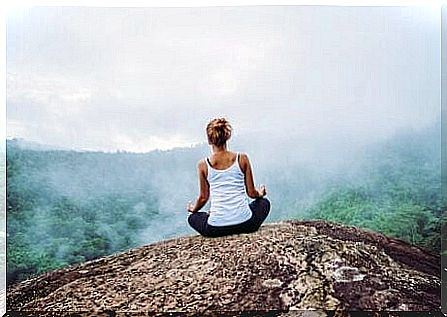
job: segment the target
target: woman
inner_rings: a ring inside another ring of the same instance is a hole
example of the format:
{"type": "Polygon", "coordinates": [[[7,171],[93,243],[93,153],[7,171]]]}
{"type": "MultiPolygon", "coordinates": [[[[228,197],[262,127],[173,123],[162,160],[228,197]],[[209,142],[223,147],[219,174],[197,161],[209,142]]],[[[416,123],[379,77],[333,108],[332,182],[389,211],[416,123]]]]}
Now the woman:
{"type": "Polygon", "coordinates": [[[188,224],[203,236],[216,237],[232,234],[253,232],[257,231],[270,212],[270,202],[265,198],[266,192],[265,186],[261,186],[259,190],[255,188],[251,166],[246,154],[230,152],[227,148],[227,141],[231,138],[232,128],[227,119],[221,118],[210,121],[206,129],[209,144],[212,150],[211,157],[198,161],[199,188],[200,192],[195,204],[188,202],[187,209],[191,213],[188,218],[188,224]],[[211,204],[209,212],[198,212],[207,202],[211,196],[211,204]],[[248,197],[256,199],[249,204],[248,197]]]}

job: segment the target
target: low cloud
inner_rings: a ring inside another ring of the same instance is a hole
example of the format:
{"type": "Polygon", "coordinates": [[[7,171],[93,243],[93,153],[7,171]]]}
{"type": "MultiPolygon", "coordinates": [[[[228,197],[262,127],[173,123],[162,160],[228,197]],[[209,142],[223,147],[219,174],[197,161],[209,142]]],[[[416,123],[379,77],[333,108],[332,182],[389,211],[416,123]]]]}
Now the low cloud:
{"type": "Polygon", "coordinates": [[[417,128],[430,125],[439,118],[439,14],[435,8],[391,7],[296,7],[147,8],[36,7],[18,12],[8,17],[7,56],[7,137],[20,137],[52,145],[72,148],[111,151],[118,149],[139,152],[190,145],[205,141],[204,127],[211,118],[225,116],[231,120],[237,133],[244,135],[255,133],[281,137],[296,136],[311,136],[316,139],[336,135],[356,141],[384,138],[405,127],[417,128]]]}

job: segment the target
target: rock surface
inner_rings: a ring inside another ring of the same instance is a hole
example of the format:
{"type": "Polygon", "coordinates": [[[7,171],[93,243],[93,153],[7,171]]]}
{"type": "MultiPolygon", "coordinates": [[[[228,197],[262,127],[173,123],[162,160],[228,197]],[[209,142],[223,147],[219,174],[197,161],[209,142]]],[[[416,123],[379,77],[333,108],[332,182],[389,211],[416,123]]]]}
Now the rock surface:
{"type": "Polygon", "coordinates": [[[337,316],[346,311],[370,310],[403,311],[439,311],[440,301],[440,256],[402,241],[372,232],[322,221],[290,221],[263,225],[258,232],[215,238],[208,238],[197,235],[171,239],[51,272],[14,285],[7,290],[7,311],[59,311],[59,317],[63,312],[72,311],[86,312],[111,310],[115,312],[175,312],[208,313],[277,311],[277,315],[291,316],[292,311],[314,310],[312,316],[319,316],[318,311],[335,311],[337,316]]]}

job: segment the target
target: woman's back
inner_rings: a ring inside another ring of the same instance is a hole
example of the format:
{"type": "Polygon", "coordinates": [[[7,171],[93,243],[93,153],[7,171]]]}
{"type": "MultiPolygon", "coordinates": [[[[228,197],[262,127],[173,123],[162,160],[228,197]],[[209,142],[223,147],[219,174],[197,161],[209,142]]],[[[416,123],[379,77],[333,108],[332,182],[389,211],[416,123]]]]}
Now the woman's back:
{"type": "Polygon", "coordinates": [[[227,151],[206,159],[207,169],[207,179],[210,186],[210,196],[211,200],[210,213],[208,220],[208,224],[215,226],[222,226],[238,224],[250,219],[252,213],[249,207],[249,202],[246,194],[244,174],[239,163],[239,154],[227,151]]]}

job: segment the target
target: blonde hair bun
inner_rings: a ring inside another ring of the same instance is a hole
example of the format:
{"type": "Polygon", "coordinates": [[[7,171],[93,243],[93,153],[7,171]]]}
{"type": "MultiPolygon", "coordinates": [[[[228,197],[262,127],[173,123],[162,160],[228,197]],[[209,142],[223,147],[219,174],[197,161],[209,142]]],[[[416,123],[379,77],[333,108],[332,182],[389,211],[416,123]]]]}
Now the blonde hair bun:
{"type": "Polygon", "coordinates": [[[215,118],[208,123],[206,130],[209,143],[213,144],[217,146],[223,146],[231,136],[232,132],[232,128],[229,122],[224,118],[215,118]]]}

